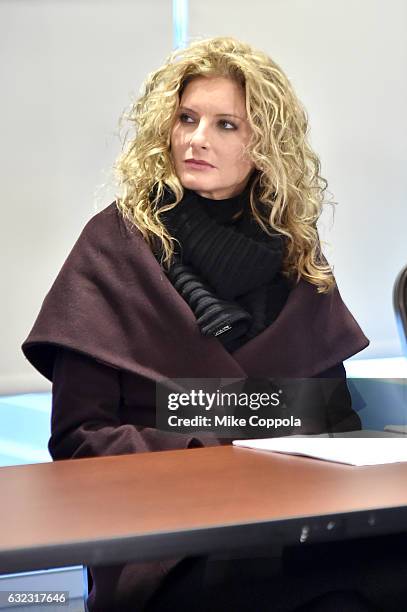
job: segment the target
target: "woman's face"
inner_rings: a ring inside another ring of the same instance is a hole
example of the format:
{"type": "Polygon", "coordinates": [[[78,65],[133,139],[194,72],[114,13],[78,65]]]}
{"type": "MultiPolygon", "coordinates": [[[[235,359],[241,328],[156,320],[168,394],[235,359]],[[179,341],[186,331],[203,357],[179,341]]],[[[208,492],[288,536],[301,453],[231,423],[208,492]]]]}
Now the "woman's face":
{"type": "Polygon", "coordinates": [[[253,163],[245,154],[245,147],[249,142],[251,131],[247,119],[244,94],[240,86],[233,80],[223,77],[195,77],[184,89],[171,134],[171,151],[176,173],[183,187],[193,190],[205,197],[213,199],[226,199],[242,192],[254,167],[253,163]],[[193,159],[206,162],[211,165],[199,165],[189,161],[193,159]]]}

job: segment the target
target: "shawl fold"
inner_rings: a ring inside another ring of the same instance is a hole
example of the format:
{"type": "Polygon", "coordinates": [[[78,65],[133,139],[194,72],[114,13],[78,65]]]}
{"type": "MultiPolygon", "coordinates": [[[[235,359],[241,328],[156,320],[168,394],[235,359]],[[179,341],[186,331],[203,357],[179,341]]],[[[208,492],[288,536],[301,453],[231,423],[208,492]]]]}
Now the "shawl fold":
{"type": "Polygon", "coordinates": [[[58,347],[73,349],[111,366],[160,382],[175,378],[196,378],[223,377],[227,378],[266,377],[311,377],[339,363],[368,346],[369,342],[343,301],[337,288],[327,294],[319,294],[315,286],[303,280],[294,286],[282,311],[271,325],[232,353],[228,353],[216,337],[202,335],[193,312],[171,283],[151,251],[138,228],[125,220],[114,202],[89,220],[72,249],[44,300],[37,318],[22,347],[25,356],[40,373],[52,381],[54,361],[58,347]]]}

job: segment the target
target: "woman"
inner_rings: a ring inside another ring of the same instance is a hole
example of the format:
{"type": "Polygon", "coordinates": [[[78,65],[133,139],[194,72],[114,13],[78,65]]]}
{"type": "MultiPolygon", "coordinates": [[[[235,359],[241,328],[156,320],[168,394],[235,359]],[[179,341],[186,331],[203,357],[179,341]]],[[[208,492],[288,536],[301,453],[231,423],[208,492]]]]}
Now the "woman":
{"type": "MultiPolygon", "coordinates": [[[[319,176],[319,160],[307,142],[307,117],[282,70],[264,54],[232,38],[216,38],[196,43],[169,56],[164,66],[151,74],[130,116],[137,133],[117,163],[122,192],[118,199],[88,222],[45,299],[40,314],[22,348],[29,361],[53,383],[52,435],[48,446],[53,460],[174,449],[231,443],[213,434],[179,434],[155,429],[155,383],[177,378],[225,378],[264,379],[271,377],[314,377],[336,379],[326,403],[308,418],[302,431],[309,433],[360,428],[360,421],[352,409],[342,361],[366,347],[368,341],[340,298],[331,269],[321,253],[316,224],[321,212],[326,181],[319,176]]],[[[159,586],[182,580],[183,569],[197,566],[172,561],[91,568],[93,587],[88,601],[89,611],[159,607],[159,586]]]]}

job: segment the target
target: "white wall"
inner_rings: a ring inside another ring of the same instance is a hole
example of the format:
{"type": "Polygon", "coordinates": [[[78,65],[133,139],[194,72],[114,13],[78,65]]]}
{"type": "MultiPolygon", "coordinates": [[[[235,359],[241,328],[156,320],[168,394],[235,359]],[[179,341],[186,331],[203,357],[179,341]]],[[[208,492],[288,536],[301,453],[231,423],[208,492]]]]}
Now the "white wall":
{"type": "Polygon", "coordinates": [[[0,79],[2,92],[0,117],[1,261],[2,298],[0,302],[1,337],[0,368],[0,393],[47,389],[49,385],[24,358],[19,347],[30,330],[45,295],[85,223],[96,211],[111,203],[114,192],[109,171],[120,150],[118,119],[138,93],[147,74],[160,65],[172,48],[172,9],[170,0],[53,0],[3,0],[0,4],[0,79]]]}
{"type": "Polygon", "coordinates": [[[285,70],[307,110],[310,118],[312,144],[322,160],[322,173],[328,181],[330,190],[339,204],[336,208],[334,225],[329,232],[329,216],[324,213],[321,225],[321,235],[332,244],[326,255],[334,266],[339,287],[346,303],[371,341],[371,346],[359,355],[365,357],[401,355],[401,350],[392,307],[392,286],[398,272],[407,262],[407,226],[405,174],[407,155],[407,2],[402,0],[253,0],[246,2],[208,0],[204,1],[190,0],[190,36],[197,37],[228,35],[235,36],[265,51],[285,70]]]}

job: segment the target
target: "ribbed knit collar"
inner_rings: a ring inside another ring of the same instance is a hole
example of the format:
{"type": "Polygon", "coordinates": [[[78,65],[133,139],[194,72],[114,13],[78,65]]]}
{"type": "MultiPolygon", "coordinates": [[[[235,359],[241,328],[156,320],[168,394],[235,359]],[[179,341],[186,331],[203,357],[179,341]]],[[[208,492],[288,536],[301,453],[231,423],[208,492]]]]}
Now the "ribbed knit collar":
{"type": "MultiPolygon", "coordinates": [[[[208,215],[220,223],[228,223],[234,222],[233,216],[249,205],[249,198],[252,181],[252,176],[248,182],[244,190],[238,195],[225,199],[213,199],[205,197],[192,190],[184,189],[185,193],[188,194],[194,193],[200,203],[204,206],[208,215]]],[[[241,217],[239,216],[236,221],[241,217]]]]}

